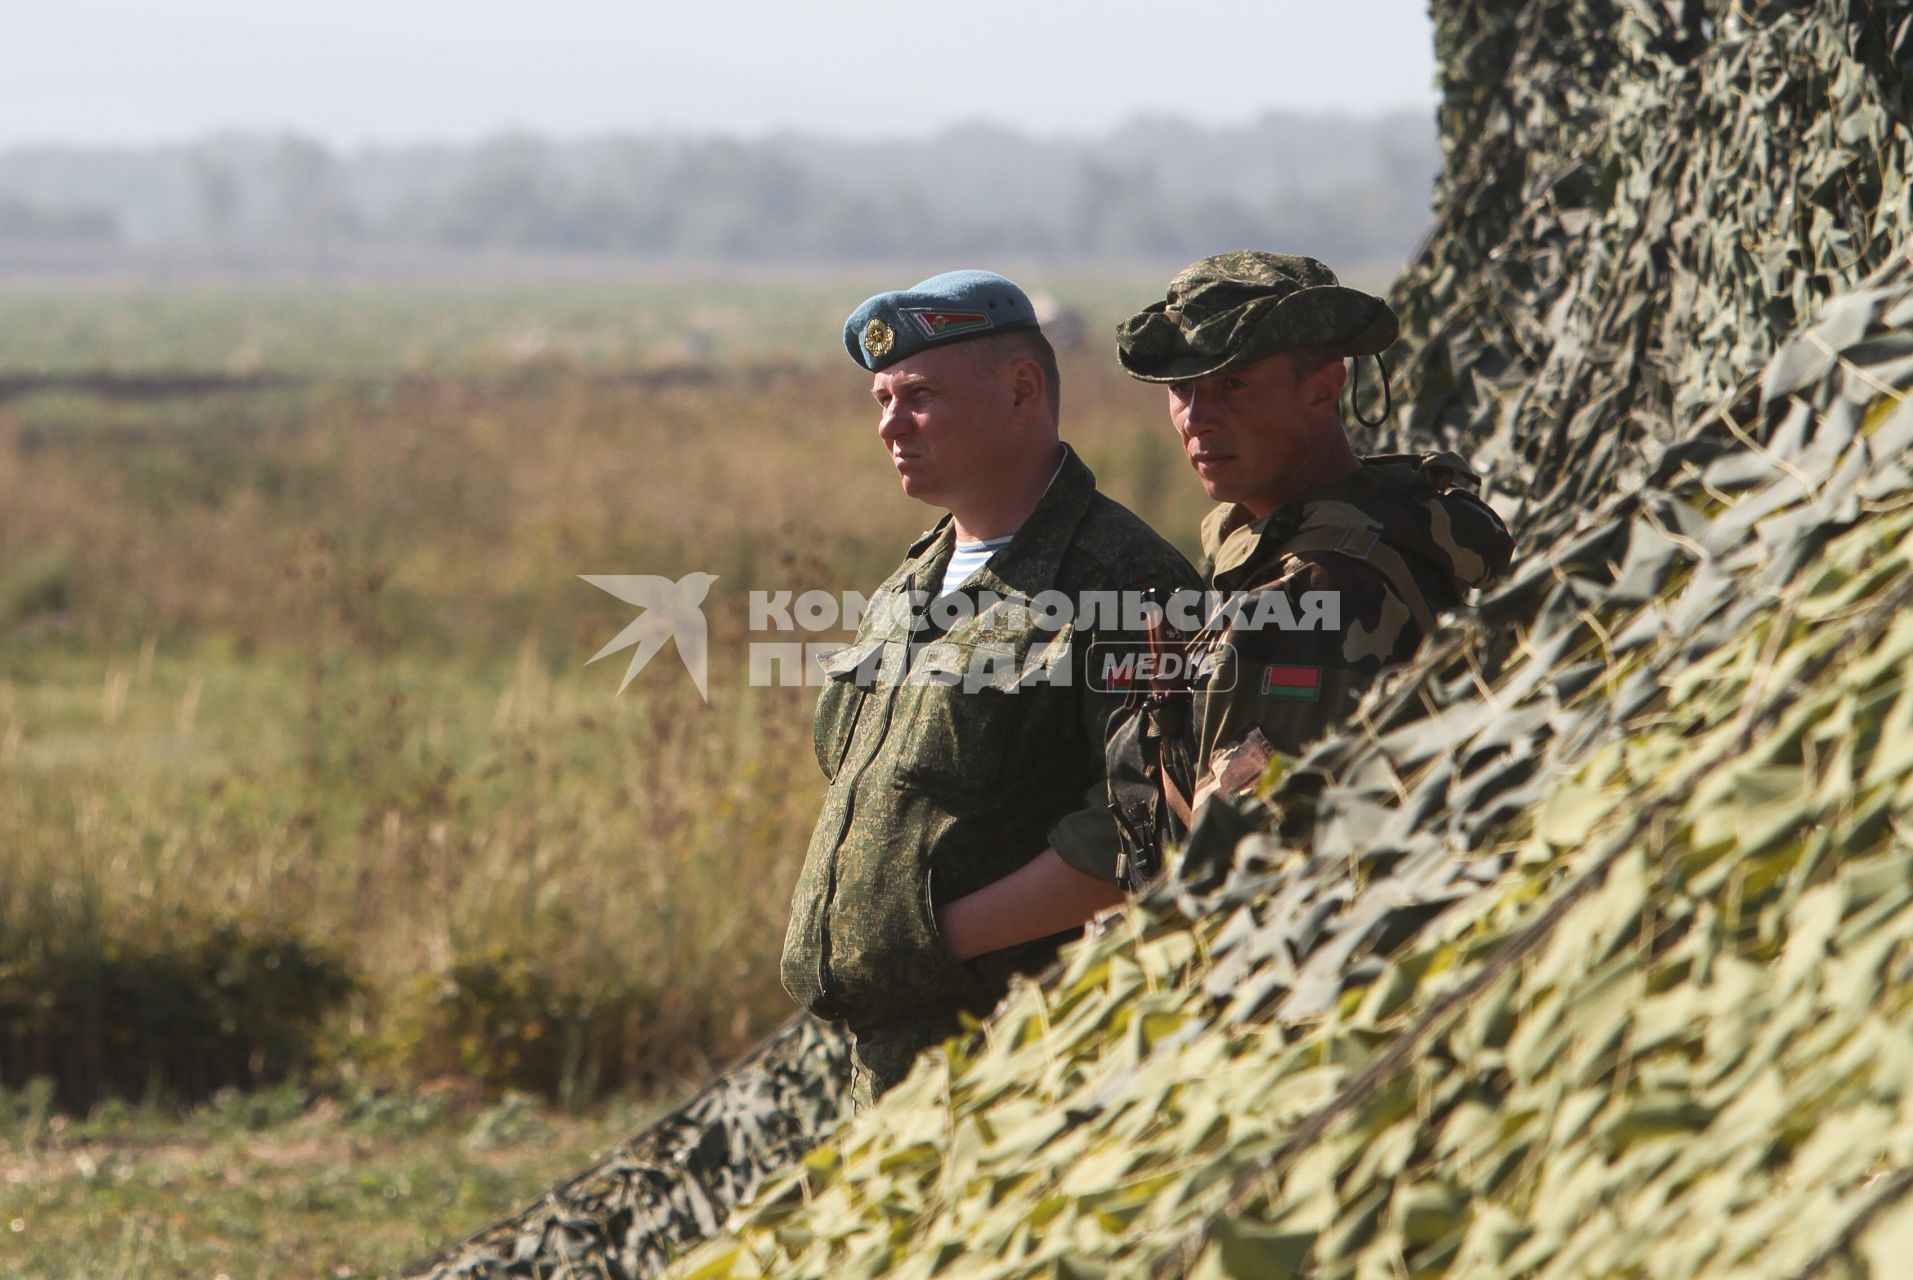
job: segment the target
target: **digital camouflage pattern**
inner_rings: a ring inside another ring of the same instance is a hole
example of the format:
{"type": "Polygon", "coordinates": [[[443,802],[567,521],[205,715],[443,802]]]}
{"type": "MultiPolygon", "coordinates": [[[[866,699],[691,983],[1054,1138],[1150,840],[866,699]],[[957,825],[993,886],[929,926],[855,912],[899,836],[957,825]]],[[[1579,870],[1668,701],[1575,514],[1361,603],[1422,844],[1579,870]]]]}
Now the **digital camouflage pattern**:
{"type": "MultiPolygon", "coordinates": [[[[1207,773],[1222,753],[1257,729],[1271,748],[1293,757],[1348,719],[1360,697],[1381,672],[1412,659],[1434,615],[1446,614],[1505,573],[1513,543],[1502,521],[1474,493],[1479,481],[1454,454],[1369,456],[1355,474],[1282,505],[1260,521],[1233,503],[1218,507],[1203,524],[1202,537],[1213,588],[1231,601],[1227,614],[1198,639],[1209,655],[1193,709],[1198,767],[1207,773]],[[1339,626],[1302,628],[1251,625],[1258,617],[1306,620],[1310,593],[1333,596],[1339,626]]],[[[1207,790],[1198,777],[1198,799],[1207,790]]]]}
{"type": "Polygon", "coordinates": [[[1398,336],[1397,318],[1385,300],[1344,286],[1328,266],[1309,257],[1244,250],[1215,255],[1192,264],[1172,279],[1165,298],[1122,323],[1117,330],[1119,360],[1132,376],[1151,383],[1191,380],[1242,366],[1276,353],[1307,347],[1325,347],[1345,357],[1378,354],[1398,336]]]}
{"type": "Polygon", "coordinates": [[[1193,587],[1198,580],[1185,559],[1134,515],[1096,491],[1090,470],[1070,451],[1045,496],[1014,538],[958,589],[984,606],[947,629],[912,629],[912,599],[934,596],[954,547],[948,518],[912,546],[909,557],[872,595],[856,640],[825,663],[829,682],[819,700],[814,744],[829,785],[795,891],[782,964],[783,983],[797,1002],[821,1018],[847,1022],[858,1044],[858,1097],[871,1097],[901,1078],[920,1049],[958,1031],[961,1013],[982,1016],[1003,996],[1012,973],[1034,971],[1054,956],[1057,939],[1039,941],[960,963],[936,930],[935,907],[999,880],[1053,845],[1068,861],[1106,861],[1117,837],[1104,786],[1110,720],[1124,707],[1121,694],[1095,691],[1084,678],[1091,643],[1125,638],[1120,630],[1085,630],[1082,617],[1051,630],[1031,603],[1045,591],[1081,601],[1091,593],[1193,587]]]}
{"type": "Polygon", "coordinates": [[[1903,3],[1436,0],[1444,150],[1436,234],[1393,295],[1404,322],[1409,410],[1400,431],[1367,447],[1457,450],[1514,504],[1522,564],[1263,796],[1269,805],[1212,805],[1171,877],[1040,986],[1022,986],[989,1025],[817,1149],[682,1266],[700,1279],[932,1272],[978,1276],[1201,1275],[1880,1280],[1902,1276],[1913,1232],[1913,1005],[1906,999],[1913,910],[1906,831],[1913,830],[1913,468],[1913,86],[1913,7],[1903,3]]]}

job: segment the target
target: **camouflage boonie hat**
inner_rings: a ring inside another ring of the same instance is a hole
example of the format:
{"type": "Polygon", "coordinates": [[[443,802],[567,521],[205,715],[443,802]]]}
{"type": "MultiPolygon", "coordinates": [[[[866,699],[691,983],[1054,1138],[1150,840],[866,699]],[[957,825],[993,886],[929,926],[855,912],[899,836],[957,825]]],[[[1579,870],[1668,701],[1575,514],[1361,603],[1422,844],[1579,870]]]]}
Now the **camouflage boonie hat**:
{"type": "Polygon", "coordinates": [[[1207,257],[1182,270],[1170,283],[1166,298],[1117,326],[1119,357],[1125,370],[1140,380],[1163,383],[1189,380],[1239,367],[1282,351],[1311,346],[1329,347],[1345,357],[1378,354],[1398,336],[1398,320],[1384,299],[1342,286],[1327,265],[1307,257],[1243,250],[1207,257]]]}

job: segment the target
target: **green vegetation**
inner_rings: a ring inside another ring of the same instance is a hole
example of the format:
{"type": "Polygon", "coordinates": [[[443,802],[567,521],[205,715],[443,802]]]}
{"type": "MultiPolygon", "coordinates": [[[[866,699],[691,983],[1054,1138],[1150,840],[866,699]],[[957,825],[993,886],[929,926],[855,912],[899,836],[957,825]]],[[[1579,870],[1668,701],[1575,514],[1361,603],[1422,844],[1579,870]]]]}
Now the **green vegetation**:
{"type": "MultiPolygon", "coordinates": [[[[864,381],[842,356],[834,326],[871,281],[704,279],[573,289],[7,292],[0,304],[0,1074],[18,1113],[0,1161],[0,1240],[19,1275],[319,1274],[399,1260],[510,1207],[621,1131],[627,1112],[567,1118],[607,1096],[658,1098],[725,1063],[790,1011],[774,974],[789,891],[820,793],[808,726],[811,690],[747,686],[747,589],[869,587],[931,514],[900,496],[873,437],[864,381]],[[710,706],[667,652],[616,697],[625,657],[583,665],[632,615],[577,574],[714,571],[710,706]],[[467,1139],[488,1113],[474,1100],[411,1131],[353,1118],[429,1083],[472,1099],[510,1097],[535,1130],[477,1153],[467,1139]],[[555,336],[538,350],[510,345],[530,330],[555,336]]],[[[1069,433],[1114,490],[1173,527],[1191,530],[1197,505],[1155,400],[1113,372],[1100,349],[1065,353],[1069,433]]],[[[1098,330],[1148,285],[1096,280],[1079,288],[1098,330]]]]}
{"type": "Polygon", "coordinates": [[[135,1277],[170,1280],[280,1276],[340,1280],[379,1273],[369,1262],[419,1256],[475,1218],[509,1209],[537,1195],[546,1184],[620,1140],[641,1118],[630,1106],[612,1104],[584,1118],[555,1113],[516,1093],[487,1104],[470,1091],[444,1086],[405,1096],[357,1092],[315,1101],[292,1087],[247,1094],[226,1091],[180,1119],[110,1103],[82,1121],[53,1112],[43,1089],[0,1095],[0,1267],[19,1277],[135,1277]]]}
{"type": "Polygon", "coordinates": [[[517,374],[536,369],[589,367],[614,373],[698,361],[821,359],[837,349],[836,326],[852,304],[884,283],[886,277],[777,275],[742,285],[737,277],[708,272],[636,273],[625,269],[604,283],[465,286],[440,280],[404,286],[373,284],[183,285],[169,288],[12,284],[0,295],[0,379],[36,374],[119,373],[267,375],[379,382],[406,375],[517,374]]]}
{"type": "MultiPolygon", "coordinates": [[[[723,1063],[786,1011],[773,961],[817,793],[805,689],[747,686],[747,589],[869,587],[930,514],[900,496],[871,434],[863,381],[837,351],[835,319],[865,283],[792,280],[744,287],[703,280],[687,313],[668,300],[683,282],[500,294],[401,291],[10,294],[0,305],[0,333],[16,335],[0,378],[0,779],[0,1077],[15,1088],[40,1075],[77,1111],[105,1096],[190,1099],[297,1075],[318,1087],[400,1087],[448,1074],[577,1104],[609,1090],[664,1085],[723,1063]],[[714,571],[710,706],[667,654],[616,698],[624,658],[583,665],[631,616],[579,573],[714,571]],[[585,336],[563,354],[504,355],[494,339],[528,327],[585,336]],[[692,363],[680,344],[700,324],[728,363],[692,363]],[[250,336],[254,378],[221,382],[250,336]]],[[[1195,501],[1152,398],[1082,351],[1065,371],[1071,434],[1114,490],[1173,528],[1192,529],[1195,501]]],[[[1105,281],[1083,292],[1114,313],[1119,289],[1105,281]]]]}

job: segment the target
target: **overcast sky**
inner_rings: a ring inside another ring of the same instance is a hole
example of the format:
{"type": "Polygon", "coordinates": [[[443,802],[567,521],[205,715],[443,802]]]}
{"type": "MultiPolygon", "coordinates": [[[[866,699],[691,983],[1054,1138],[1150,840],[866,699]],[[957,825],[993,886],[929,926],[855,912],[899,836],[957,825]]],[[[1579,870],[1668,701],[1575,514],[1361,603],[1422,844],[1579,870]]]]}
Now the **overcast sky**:
{"type": "Polygon", "coordinates": [[[718,0],[647,3],[637,0],[0,0],[0,144],[180,141],[222,129],[297,130],[339,145],[430,140],[463,141],[517,128],[566,136],[654,128],[757,136],[785,129],[842,136],[919,136],[958,122],[984,119],[1041,134],[1095,134],[1139,113],[1167,113],[1209,123],[1243,123],[1272,108],[1370,112],[1406,107],[1432,110],[1435,99],[1426,0],[1042,0],[718,0]]]}

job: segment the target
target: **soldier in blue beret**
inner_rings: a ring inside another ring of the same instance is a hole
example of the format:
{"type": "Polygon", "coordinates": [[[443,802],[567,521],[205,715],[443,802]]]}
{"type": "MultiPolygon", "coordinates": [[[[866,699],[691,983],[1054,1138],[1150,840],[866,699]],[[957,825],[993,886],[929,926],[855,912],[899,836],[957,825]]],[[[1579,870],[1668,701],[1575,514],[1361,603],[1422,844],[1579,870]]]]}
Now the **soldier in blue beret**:
{"type": "Polygon", "coordinates": [[[1092,473],[1058,435],[1060,388],[1054,354],[1022,289],[996,273],[968,269],[867,299],[844,324],[850,357],[871,374],[878,436],[906,494],[946,513],[872,596],[855,641],[825,663],[829,679],[816,710],[814,745],[829,786],[795,892],[781,969],[787,991],[817,1016],[847,1022],[855,1042],[854,1098],[865,1105],[906,1074],[920,1050],[960,1030],[962,1014],[981,1016],[1005,993],[1011,975],[1040,967],[1094,912],[1121,901],[1108,752],[1124,696],[1089,687],[1086,652],[1094,641],[1125,639],[1104,622],[1042,614],[1035,601],[1194,587],[1199,579],[1185,559],[1129,511],[1097,491],[1092,473]]]}

